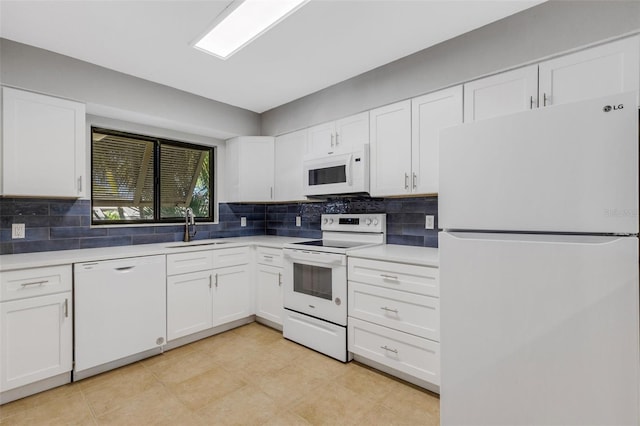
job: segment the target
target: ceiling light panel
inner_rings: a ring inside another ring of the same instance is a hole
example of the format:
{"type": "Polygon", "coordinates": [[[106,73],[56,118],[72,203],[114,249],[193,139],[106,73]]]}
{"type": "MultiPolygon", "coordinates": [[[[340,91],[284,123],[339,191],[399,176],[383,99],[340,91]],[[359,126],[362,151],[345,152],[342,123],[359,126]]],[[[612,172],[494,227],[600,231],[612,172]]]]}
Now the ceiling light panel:
{"type": "Polygon", "coordinates": [[[217,20],[212,29],[193,45],[199,49],[225,60],[301,7],[310,0],[238,0],[229,7],[230,12],[217,20]]]}

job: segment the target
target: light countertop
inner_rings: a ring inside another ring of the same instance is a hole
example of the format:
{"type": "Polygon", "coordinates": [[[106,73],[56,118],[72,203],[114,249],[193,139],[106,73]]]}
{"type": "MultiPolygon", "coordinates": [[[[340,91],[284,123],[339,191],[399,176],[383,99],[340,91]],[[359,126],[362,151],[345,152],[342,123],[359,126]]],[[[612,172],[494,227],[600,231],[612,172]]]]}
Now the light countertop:
{"type": "Polygon", "coordinates": [[[184,252],[217,249],[250,245],[263,246],[277,248],[282,248],[284,244],[310,240],[308,238],[282,237],[261,235],[257,236],[234,237],[205,240],[195,240],[190,243],[174,242],[135,245],[85,249],[52,251],[18,254],[0,255],[0,271],[22,269],[106,260],[130,257],[170,254],[184,252]],[[217,243],[222,244],[201,245],[207,243],[217,243]]]}
{"type": "Polygon", "coordinates": [[[438,267],[439,263],[438,248],[386,244],[351,250],[347,251],[348,256],[362,258],[387,261],[409,264],[414,264],[424,266],[438,267]]]}

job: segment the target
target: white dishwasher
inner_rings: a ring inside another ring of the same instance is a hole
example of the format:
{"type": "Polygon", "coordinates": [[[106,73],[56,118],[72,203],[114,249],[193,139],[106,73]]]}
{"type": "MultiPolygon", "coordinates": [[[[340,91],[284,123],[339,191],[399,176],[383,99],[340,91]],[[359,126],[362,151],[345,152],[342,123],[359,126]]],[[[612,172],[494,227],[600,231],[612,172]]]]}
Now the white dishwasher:
{"type": "Polygon", "coordinates": [[[75,312],[74,333],[75,337],[74,350],[75,361],[74,368],[74,379],[80,379],[118,366],[114,362],[164,345],[166,341],[166,256],[159,255],[74,264],[74,308],[75,312]]]}

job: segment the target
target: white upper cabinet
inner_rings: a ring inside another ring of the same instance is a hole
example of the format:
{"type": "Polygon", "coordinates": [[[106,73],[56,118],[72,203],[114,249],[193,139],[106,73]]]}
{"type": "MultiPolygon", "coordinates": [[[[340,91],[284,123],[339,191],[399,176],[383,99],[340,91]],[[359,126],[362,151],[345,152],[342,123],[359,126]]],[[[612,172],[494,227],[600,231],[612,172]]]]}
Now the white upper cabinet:
{"type": "Polygon", "coordinates": [[[470,122],[535,108],[572,102],[640,89],[640,38],[636,36],[580,51],[533,65],[513,70],[470,82],[464,85],[464,122],[470,122]]]}
{"type": "Polygon", "coordinates": [[[308,134],[307,138],[308,142],[308,153],[315,155],[325,155],[334,152],[335,146],[335,122],[330,122],[311,127],[307,129],[308,134]]]}
{"type": "Polygon", "coordinates": [[[275,137],[275,165],[274,178],[275,194],[274,201],[296,201],[305,200],[303,193],[303,159],[306,154],[307,146],[307,130],[302,130],[275,137]]]}
{"type": "Polygon", "coordinates": [[[227,202],[257,202],[272,201],[274,197],[274,138],[261,136],[235,137],[226,141],[226,159],[225,166],[226,172],[227,202]]]}
{"type": "Polygon", "coordinates": [[[637,36],[595,47],[540,63],[539,100],[540,106],[555,105],[629,91],[638,90],[640,82],[640,40],[637,36]]]}
{"type": "Polygon", "coordinates": [[[311,155],[324,155],[342,152],[348,152],[361,145],[369,142],[369,112],[363,112],[339,120],[326,123],[311,127],[307,130],[308,146],[308,153],[311,155]]]}
{"type": "Polygon", "coordinates": [[[344,152],[347,152],[356,149],[365,144],[369,143],[369,111],[357,114],[336,121],[335,130],[335,141],[337,150],[344,152]]]}
{"type": "Polygon", "coordinates": [[[433,194],[438,192],[438,155],[439,133],[442,128],[461,124],[463,115],[462,86],[454,87],[376,109],[370,112],[371,157],[370,180],[370,194],[375,197],[414,194],[433,194]]]}
{"type": "Polygon", "coordinates": [[[463,118],[463,89],[461,85],[412,99],[412,165],[411,188],[413,193],[430,194],[438,192],[439,136],[441,128],[462,124],[463,118]]]}
{"type": "Polygon", "coordinates": [[[386,196],[407,194],[411,193],[411,101],[407,100],[378,108],[370,111],[370,196],[386,196]]]}
{"type": "Polygon", "coordinates": [[[85,105],[81,103],[20,90],[4,87],[3,92],[1,180],[1,193],[5,196],[24,196],[78,198],[84,196],[87,185],[85,170],[86,164],[85,105]]]}
{"type": "Polygon", "coordinates": [[[532,65],[487,77],[464,84],[464,122],[470,122],[531,109],[537,107],[538,65],[532,65]]]}

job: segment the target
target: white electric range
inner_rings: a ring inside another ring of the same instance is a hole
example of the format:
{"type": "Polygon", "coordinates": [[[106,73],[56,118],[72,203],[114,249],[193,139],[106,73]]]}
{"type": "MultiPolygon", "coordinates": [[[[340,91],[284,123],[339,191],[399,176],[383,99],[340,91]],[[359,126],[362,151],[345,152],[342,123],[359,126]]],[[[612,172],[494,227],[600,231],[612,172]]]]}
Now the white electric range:
{"type": "Polygon", "coordinates": [[[283,333],[284,337],[344,362],[350,361],[347,349],[347,250],[386,243],[386,214],[326,214],[321,217],[322,240],[287,244],[284,248],[284,308],[283,333]]]}

